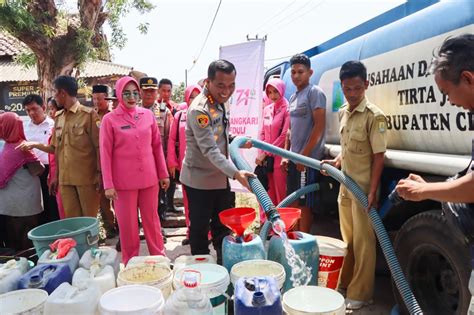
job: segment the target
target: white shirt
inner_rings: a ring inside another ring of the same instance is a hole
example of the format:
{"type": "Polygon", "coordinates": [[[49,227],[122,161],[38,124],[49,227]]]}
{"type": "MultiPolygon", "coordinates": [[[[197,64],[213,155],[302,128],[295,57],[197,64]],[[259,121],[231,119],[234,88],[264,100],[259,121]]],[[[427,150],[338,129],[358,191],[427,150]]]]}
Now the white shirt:
{"type": "MultiPolygon", "coordinates": [[[[43,122],[38,125],[34,124],[31,120],[26,124],[25,129],[25,134],[28,141],[32,141],[37,142],[44,144],[48,144],[48,141],[52,133],[52,130],[54,126],[54,121],[47,115],[46,118],[43,122]]],[[[46,165],[49,164],[48,153],[35,149],[33,149],[34,152],[38,157],[42,163],[46,165]]]]}

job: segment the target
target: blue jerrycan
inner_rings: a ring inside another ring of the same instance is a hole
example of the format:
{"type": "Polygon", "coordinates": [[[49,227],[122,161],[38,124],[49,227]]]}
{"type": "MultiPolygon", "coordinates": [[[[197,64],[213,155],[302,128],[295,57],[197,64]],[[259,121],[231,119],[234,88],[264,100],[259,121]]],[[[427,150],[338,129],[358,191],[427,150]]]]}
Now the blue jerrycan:
{"type": "MultiPolygon", "coordinates": [[[[317,285],[317,278],[319,266],[319,250],[315,236],[302,232],[288,232],[288,236],[289,242],[295,251],[296,254],[305,262],[306,266],[311,268],[311,279],[307,285],[317,285]]],[[[282,289],[284,293],[293,287],[292,281],[290,279],[292,272],[290,265],[289,265],[286,257],[282,239],[278,236],[273,236],[271,237],[268,249],[268,259],[279,263],[284,266],[286,274],[286,278],[282,289]]]]}
{"type": "Polygon", "coordinates": [[[37,266],[22,276],[20,280],[18,285],[18,289],[26,289],[31,288],[42,289],[46,291],[50,294],[62,283],[65,282],[71,283],[72,279],[72,275],[68,264],[46,264],[37,266]]]}

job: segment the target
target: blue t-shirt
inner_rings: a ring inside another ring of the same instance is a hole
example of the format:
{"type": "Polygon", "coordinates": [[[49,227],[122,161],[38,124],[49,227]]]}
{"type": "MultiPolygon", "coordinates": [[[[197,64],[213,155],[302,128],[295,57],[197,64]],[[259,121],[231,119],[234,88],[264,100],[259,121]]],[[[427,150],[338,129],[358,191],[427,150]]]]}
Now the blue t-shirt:
{"type": "MultiPolygon", "coordinates": [[[[320,87],[309,83],[303,90],[297,92],[290,97],[289,104],[291,136],[291,151],[297,153],[301,153],[309,140],[314,123],[312,112],[318,108],[326,109],[326,96],[320,87]]],[[[325,142],[325,130],[319,143],[315,147],[310,156],[311,158],[321,159],[323,155],[325,142]]]]}

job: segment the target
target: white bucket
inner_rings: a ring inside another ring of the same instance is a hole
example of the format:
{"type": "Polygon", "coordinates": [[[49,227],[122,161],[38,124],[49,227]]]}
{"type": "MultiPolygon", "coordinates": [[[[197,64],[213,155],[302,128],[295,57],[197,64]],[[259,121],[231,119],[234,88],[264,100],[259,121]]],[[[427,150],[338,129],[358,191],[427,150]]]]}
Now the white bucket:
{"type": "Polygon", "coordinates": [[[117,284],[118,286],[142,284],[152,286],[160,289],[165,299],[167,299],[172,292],[172,288],[173,274],[170,268],[161,264],[140,264],[125,268],[118,273],[117,284]]]}
{"type": "Polygon", "coordinates": [[[189,265],[177,271],[174,276],[173,283],[174,288],[176,289],[182,286],[181,280],[184,270],[190,269],[198,271],[201,273],[201,282],[199,286],[204,293],[210,298],[213,306],[213,315],[222,315],[227,314],[227,300],[224,294],[229,286],[230,280],[228,272],[225,267],[215,264],[201,263],[203,264],[197,264],[189,265]]]}
{"type": "Polygon", "coordinates": [[[173,264],[173,269],[174,273],[183,268],[190,265],[197,264],[205,263],[208,264],[216,264],[216,261],[214,257],[210,255],[183,255],[176,258],[173,264]]]}
{"type": "Polygon", "coordinates": [[[162,264],[170,268],[170,259],[164,256],[159,255],[155,255],[153,256],[135,256],[130,259],[127,264],[127,267],[136,266],[134,265],[143,264],[162,264]]]}
{"type": "Polygon", "coordinates": [[[324,236],[316,236],[319,249],[318,285],[332,289],[336,289],[338,285],[339,276],[347,250],[347,244],[338,239],[324,236]]]}
{"type": "Polygon", "coordinates": [[[160,289],[144,285],[126,285],[128,286],[119,287],[111,290],[106,293],[100,298],[99,309],[101,315],[161,315],[165,304],[163,296],[160,289]]]}
{"type": "Polygon", "coordinates": [[[14,291],[0,295],[0,309],[2,314],[10,314],[33,315],[39,315],[43,314],[43,310],[44,304],[48,297],[48,293],[46,291],[38,289],[24,289],[20,290],[14,291]]]}
{"type": "Polygon", "coordinates": [[[285,281],[286,275],[284,267],[280,264],[276,262],[272,261],[264,260],[248,260],[237,263],[231,268],[230,279],[234,287],[238,279],[242,277],[252,277],[267,276],[274,277],[277,282],[280,289],[282,288],[285,281]]]}
{"type": "Polygon", "coordinates": [[[288,290],[283,296],[283,308],[288,315],[345,315],[345,302],[344,298],[341,294],[334,290],[322,287],[314,286],[301,286],[288,290]]]}

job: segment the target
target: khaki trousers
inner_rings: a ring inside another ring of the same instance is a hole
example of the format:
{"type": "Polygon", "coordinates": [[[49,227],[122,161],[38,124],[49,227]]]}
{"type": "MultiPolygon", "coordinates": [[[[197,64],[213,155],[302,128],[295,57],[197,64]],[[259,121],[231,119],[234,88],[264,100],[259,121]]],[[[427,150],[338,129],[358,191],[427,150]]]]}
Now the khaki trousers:
{"type": "Polygon", "coordinates": [[[99,209],[100,194],[96,189],[96,185],[83,185],[79,186],[67,185],[60,185],[60,193],[63,203],[64,210],[66,218],[87,216],[92,217],[96,217],[99,209]]]}
{"type": "Polygon", "coordinates": [[[347,298],[354,300],[369,302],[373,297],[375,272],[376,252],[375,235],[368,215],[357,200],[345,187],[341,186],[338,200],[339,204],[339,213],[341,233],[344,241],[347,245],[348,249],[341,272],[339,288],[347,289],[347,298]]]}
{"type": "Polygon", "coordinates": [[[115,216],[111,206],[111,200],[107,199],[105,196],[105,191],[101,189],[100,196],[100,211],[105,230],[107,231],[114,230],[115,228],[115,216]]]}

